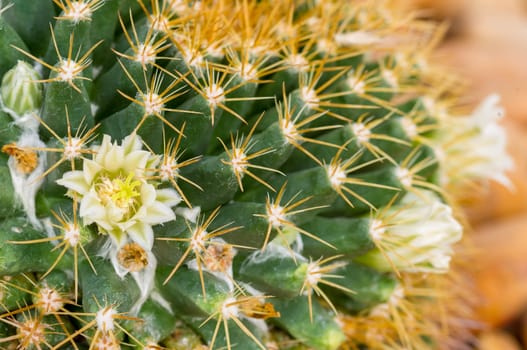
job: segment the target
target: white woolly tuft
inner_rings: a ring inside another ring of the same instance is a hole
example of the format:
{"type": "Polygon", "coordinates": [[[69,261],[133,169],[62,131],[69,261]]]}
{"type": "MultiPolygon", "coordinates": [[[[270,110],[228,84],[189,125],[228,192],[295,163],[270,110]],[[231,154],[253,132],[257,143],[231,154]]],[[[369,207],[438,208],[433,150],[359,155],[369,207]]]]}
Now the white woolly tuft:
{"type": "MultiPolygon", "coordinates": [[[[21,173],[17,168],[16,160],[12,157],[10,157],[7,164],[9,169],[14,190],[16,197],[21,203],[25,213],[32,225],[38,229],[42,229],[42,225],[36,216],[35,198],[38,191],[43,182],[42,174],[46,171],[46,158],[44,152],[38,152],[38,162],[36,167],[31,173],[27,174],[21,173]]],[[[29,129],[24,131],[16,143],[18,147],[47,147],[40,139],[38,133],[29,129]]]]}
{"type": "MultiPolygon", "coordinates": [[[[288,258],[292,258],[292,251],[284,246],[271,241],[266,247],[265,250],[255,252],[246,259],[246,263],[260,264],[264,262],[269,259],[276,257],[281,258],[281,257],[288,258]]],[[[300,255],[293,251],[294,255],[294,259],[296,259],[297,263],[300,264],[307,261],[304,257],[300,255]]]]}

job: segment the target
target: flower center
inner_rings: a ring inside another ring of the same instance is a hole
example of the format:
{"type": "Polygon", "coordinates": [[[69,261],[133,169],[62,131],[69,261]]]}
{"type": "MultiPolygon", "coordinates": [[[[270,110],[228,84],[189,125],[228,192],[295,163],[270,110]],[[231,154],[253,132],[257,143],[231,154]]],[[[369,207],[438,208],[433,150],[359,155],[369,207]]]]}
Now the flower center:
{"type": "Polygon", "coordinates": [[[107,205],[111,202],[117,207],[127,212],[131,210],[136,205],[138,197],[141,195],[137,188],[141,186],[141,181],[137,180],[134,180],[134,173],[129,173],[125,180],[121,177],[111,179],[107,177],[103,177],[97,187],[97,192],[103,205],[107,205]]]}

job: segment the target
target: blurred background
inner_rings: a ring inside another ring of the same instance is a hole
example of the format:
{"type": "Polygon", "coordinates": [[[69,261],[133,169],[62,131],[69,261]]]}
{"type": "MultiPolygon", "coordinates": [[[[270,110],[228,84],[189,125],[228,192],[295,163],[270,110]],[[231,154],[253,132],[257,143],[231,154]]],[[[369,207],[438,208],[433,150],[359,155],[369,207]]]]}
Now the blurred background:
{"type": "Polygon", "coordinates": [[[485,324],[479,335],[480,343],[479,348],[483,350],[512,350],[527,349],[527,0],[407,0],[420,9],[422,16],[449,23],[449,32],[436,53],[436,60],[467,80],[467,106],[476,106],[483,98],[492,93],[499,93],[507,114],[503,122],[509,134],[509,150],[515,161],[515,169],[509,175],[515,187],[509,190],[498,184],[490,184],[477,193],[474,202],[466,207],[472,229],[470,240],[475,252],[469,263],[474,276],[474,299],[477,303],[477,318],[485,324]]]}

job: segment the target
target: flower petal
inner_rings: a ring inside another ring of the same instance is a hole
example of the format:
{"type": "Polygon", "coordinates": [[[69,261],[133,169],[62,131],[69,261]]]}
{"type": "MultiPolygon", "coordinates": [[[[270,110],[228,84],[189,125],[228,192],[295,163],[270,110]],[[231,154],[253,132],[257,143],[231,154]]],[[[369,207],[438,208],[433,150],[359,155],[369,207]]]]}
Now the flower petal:
{"type": "Polygon", "coordinates": [[[98,163],[92,160],[86,159],[83,163],[83,171],[85,180],[87,184],[88,184],[92,183],[96,175],[103,169],[101,165],[98,163]]]}
{"type": "Polygon", "coordinates": [[[150,156],[150,153],[145,151],[134,151],[125,155],[122,164],[125,171],[129,173],[132,172],[137,175],[143,172],[146,166],[148,160],[150,156]]]}
{"type": "Polygon", "coordinates": [[[152,225],[160,224],[169,221],[173,220],[176,218],[174,213],[172,209],[165,205],[160,202],[155,202],[152,206],[147,207],[147,211],[146,215],[142,220],[143,222],[148,223],[152,225]]]}
{"type": "Polygon", "coordinates": [[[172,207],[178,204],[183,200],[176,190],[170,188],[166,188],[164,189],[157,189],[156,194],[156,200],[170,207],[172,207]]]}
{"type": "Polygon", "coordinates": [[[144,250],[150,251],[153,245],[154,237],[153,231],[151,226],[145,223],[141,222],[137,222],[136,224],[128,228],[127,234],[128,234],[131,240],[139,244],[144,250]]]}
{"type": "Polygon", "coordinates": [[[106,211],[104,207],[100,202],[95,194],[91,190],[88,194],[83,197],[80,203],[79,215],[83,218],[85,224],[89,224],[94,222],[98,222],[102,220],[106,217],[106,211]]]}
{"type": "Polygon", "coordinates": [[[103,139],[101,145],[94,150],[96,150],[96,154],[93,160],[99,163],[102,163],[103,160],[105,155],[108,151],[111,146],[111,138],[110,136],[105,134],[104,136],[103,134],[103,139]]]}
{"type": "Polygon", "coordinates": [[[124,138],[122,142],[122,146],[121,146],[126,154],[130,153],[134,151],[139,150],[142,148],[141,138],[135,133],[133,133],[124,138]]]}
{"type": "Polygon", "coordinates": [[[117,230],[108,231],[109,236],[111,237],[112,241],[117,248],[119,248],[123,246],[127,241],[127,237],[125,233],[126,232],[121,231],[117,229],[117,230]]]}
{"type": "Polygon", "coordinates": [[[141,201],[143,206],[147,206],[151,205],[155,202],[156,198],[156,190],[154,186],[150,184],[143,184],[141,187],[141,201]]]}
{"type": "Polygon", "coordinates": [[[61,185],[82,195],[86,194],[90,189],[90,185],[85,181],[85,177],[83,171],[71,171],[64,173],[62,178],[57,180],[57,184],[61,185]]]}
{"type": "Polygon", "coordinates": [[[106,170],[110,172],[115,172],[121,168],[123,168],[124,156],[124,152],[123,148],[116,145],[112,145],[104,155],[104,158],[101,164],[104,168],[106,170]]]}

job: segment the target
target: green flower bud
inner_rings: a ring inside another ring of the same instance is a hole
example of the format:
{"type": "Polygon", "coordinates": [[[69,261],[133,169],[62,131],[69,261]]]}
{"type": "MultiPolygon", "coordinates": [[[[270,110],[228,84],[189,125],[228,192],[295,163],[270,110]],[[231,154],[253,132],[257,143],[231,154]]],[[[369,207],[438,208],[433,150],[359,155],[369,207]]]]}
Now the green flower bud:
{"type": "Polygon", "coordinates": [[[42,102],[42,86],[35,81],[41,79],[40,75],[32,66],[27,63],[22,61],[18,61],[17,65],[11,69],[4,75],[0,89],[0,92],[4,107],[20,116],[38,110],[42,102]]]}

